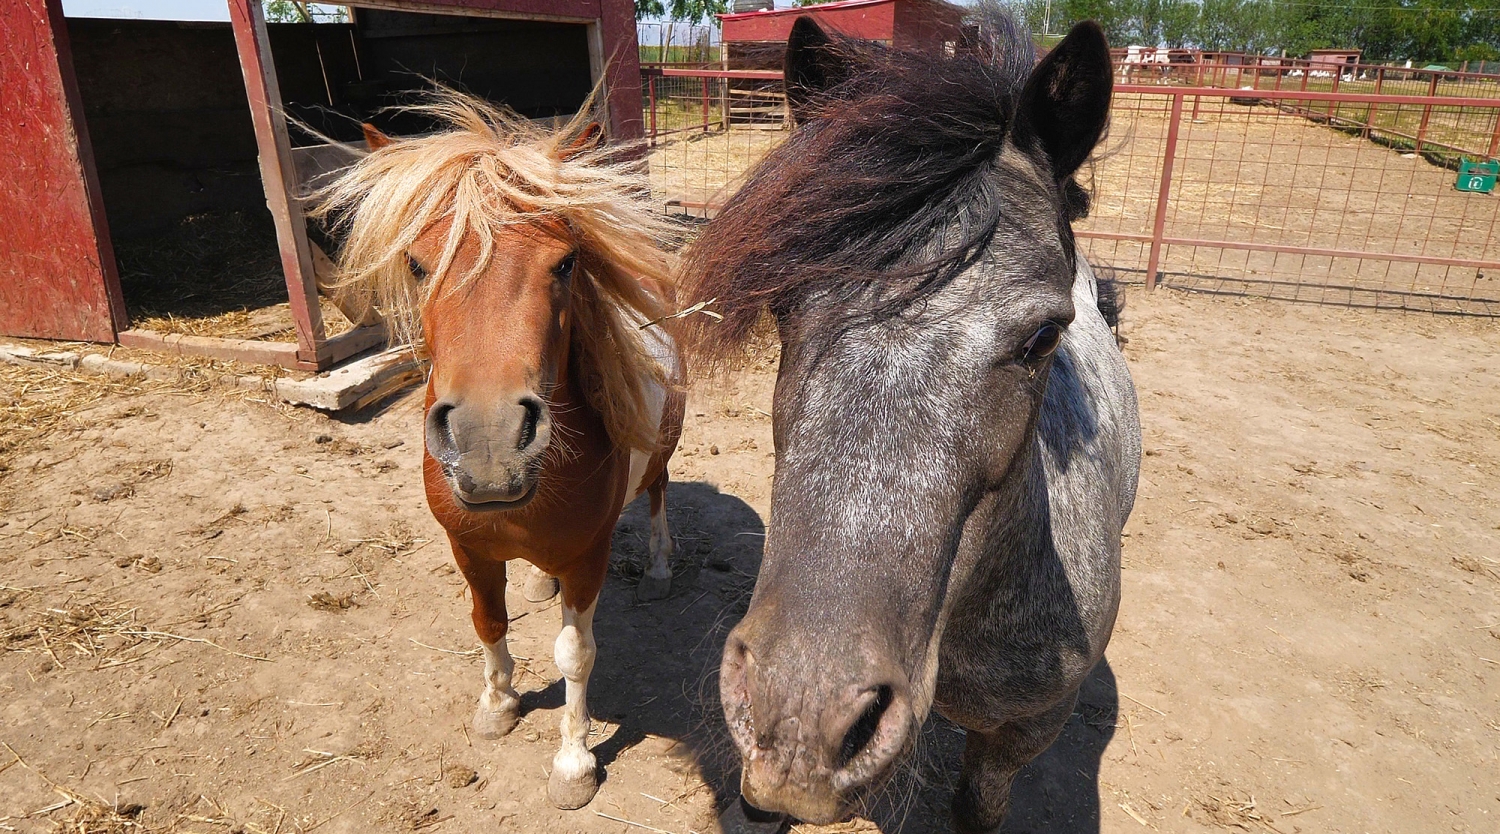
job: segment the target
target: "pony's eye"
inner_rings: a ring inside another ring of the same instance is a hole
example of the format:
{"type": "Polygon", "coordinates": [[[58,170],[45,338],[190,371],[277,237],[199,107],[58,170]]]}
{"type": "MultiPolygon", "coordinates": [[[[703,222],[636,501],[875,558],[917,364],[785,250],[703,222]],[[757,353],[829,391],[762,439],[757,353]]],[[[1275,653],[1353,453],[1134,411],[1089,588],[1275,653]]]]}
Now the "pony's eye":
{"type": "Polygon", "coordinates": [[[565,281],[570,280],[576,267],[577,255],[576,251],[568,254],[553,270],[553,274],[558,278],[565,281]]]}
{"type": "Polygon", "coordinates": [[[415,258],[408,254],[406,258],[408,268],[411,274],[416,280],[421,281],[427,278],[428,274],[424,268],[419,264],[415,258]]]}
{"type": "Polygon", "coordinates": [[[1022,347],[1021,354],[1021,360],[1028,362],[1037,362],[1052,354],[1059,345],[1062,333],[1062,328],[1054,322],[1045,322],[1028,340],[1022,347]]]}

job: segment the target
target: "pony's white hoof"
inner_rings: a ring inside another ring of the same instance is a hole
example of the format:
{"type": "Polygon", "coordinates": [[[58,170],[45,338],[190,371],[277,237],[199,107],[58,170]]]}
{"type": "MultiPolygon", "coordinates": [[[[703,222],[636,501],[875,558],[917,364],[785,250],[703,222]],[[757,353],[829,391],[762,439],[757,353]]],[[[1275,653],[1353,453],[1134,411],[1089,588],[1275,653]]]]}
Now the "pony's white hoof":
{"type": "Polygon", "coordinates": [[[559,768],[555,767],[549,778],[548,789],[548,797],[555,807],[562,810],[575,810],[583,807],[589,803],[598,791],[598,783],[596,773],[591,769],[581,775],[570,778],[559,768]]]}
{"type": "Polygon", "coordinates": [[[490,710],[481,705],[476,711],[472,724],[476,734],[482,738],[491,740],[501,738],[509,734],[517,726],[519,719],[519,711],[514,709],[498,711],[490,710]]]}
{"type": "Polygon", "coordinates": [[[639,581],[637,588],[637,599],[643,601],[654,601],[667,598],[670,594],[672,578],[670,574],[664,577],[655,577],[648,573],[644,573],[639,581]]]}
{"type": "Polygon", "coordinates": [[[558,580],[539,571],[531,571],[522,586],[522,593],[529,602],[543,602],[551,599],[559,593],[559,584],[558,580]]]}

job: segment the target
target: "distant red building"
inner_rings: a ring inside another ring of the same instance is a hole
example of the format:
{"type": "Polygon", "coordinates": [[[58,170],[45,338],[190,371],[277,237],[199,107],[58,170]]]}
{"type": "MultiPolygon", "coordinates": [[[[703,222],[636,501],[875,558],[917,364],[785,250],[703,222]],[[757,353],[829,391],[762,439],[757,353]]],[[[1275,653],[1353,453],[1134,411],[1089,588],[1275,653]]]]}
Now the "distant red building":
{"type": "Polygon", "coordinates": [[[848,36],[880,42],[900,48],[939,54],[952,50],[962,41],[964,9],[941,0],[844,0],[809,7],[724,14],[719,15],[726,63],[734,69],[780,69],[786,41],[797,17],[810,16],[826,29],[848,36]]]}

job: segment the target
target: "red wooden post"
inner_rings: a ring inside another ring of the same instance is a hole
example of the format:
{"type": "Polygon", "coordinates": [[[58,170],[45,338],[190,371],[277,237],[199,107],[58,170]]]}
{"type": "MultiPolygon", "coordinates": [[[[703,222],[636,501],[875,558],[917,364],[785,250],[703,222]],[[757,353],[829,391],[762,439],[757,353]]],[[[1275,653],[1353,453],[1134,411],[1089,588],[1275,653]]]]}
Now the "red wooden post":
{"type": "Polygon", "coordinates": [[[88,131],[78,91],[61,0],[5,4],[0,32],[0,122],[6,126],[6,149],[0,153],[0,335],[111,342],[128,324],[88,131]]]}
{"type": "Polygon", "coordinates": [[[704,133],[708,133],[709,127],[708,81],[707,77],[702,77],[701,82],[702,122],[702,129],[704,133]]]}
{"type": "Polygon", "coordinates": [[[316,369],[319,364],[318,350],[326,337],[317,294],[311,252],[301,207],[290,191],[298,181],[291,152],[275,69],[260,0],[227,0],[257,141],[261,174],[269,208],[273,217],[291,309],[297,332],[299,365],[316,369]]]}
{"type": "MultiPolygon", "coordinates": [[[[1366,124],[1361,137],[1367,139],[1370,135],[1375,125],[1378,104],[1371,103],[1367,110],[1366,117],[1366,124]]],[[[1382,66],[1377,69],[1376,81],[1374,91],[1374,95],[1380,95],[1382,90],[1386,67],[1382,66]]]]}
{"type": "MultiPolygon", "coordinates": [[[[1342,68],[1335,68],[1334,73],[1331,90],[1332,93],[1337,93],[1338,91],[1342,73],[1342,68]]],[[[1335,111],[1336,102],[1331,99],[1328,103],[1327,115],[1329,124],[1332,124],[1335,111]]]]}
{"type": "Polygon", "coordinates": [[[649,122],[649,142],[650,146],[655,146],[657,137],[657,108],[656,85],[656,75],[648,76],[649,122]]]}
{"type": "MultiPolygon", "coordinates": [[[[1416,139],[1416,151],[1420,153],[1424,142],[1433,106],[1430,102],[1423,107],[1423,113],[1416,139]]],[[[1432,98],[1436,95],[1439,78],[1438,73],[1432,72],[1427,95],[1432,98]]]]}
{"type": "Polygon", "coordinates": [[[1500,152],[1500,108],[1496,108],[1496,121],[1487,155],[1491,160],[1496,159],[1500,152]]]}
{"type": "Polygon", "coordinates": [[[1171,188],[1171,182],[1183,106],[1183,94],[1174,93],[1164,154],[1161,178],[1158,194],[1150,249],[1147,268],[1146,285],[1148,290],[1154,290],[1157,283],[1161,249],[1171,188]]]}

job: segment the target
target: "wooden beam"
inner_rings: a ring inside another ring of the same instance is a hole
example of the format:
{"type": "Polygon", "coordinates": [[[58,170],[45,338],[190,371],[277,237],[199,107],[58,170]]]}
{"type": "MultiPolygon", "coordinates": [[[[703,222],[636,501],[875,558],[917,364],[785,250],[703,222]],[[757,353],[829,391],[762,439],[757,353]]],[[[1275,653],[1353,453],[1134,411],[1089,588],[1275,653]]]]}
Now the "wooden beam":
{"type": "Polygon", "coordinates": [[[321,367],[326,368],[365,351],[384,344],[387,340],[386,328],[382,324],[356,328],[328,339],[319,346],[318,359],[321,367]]]}
{"type": "Polygon", "coordinates": [[[325,331],[318,302],[313,263],[302,210],[292,190],[298,182],[279,91],[275,67],[259,0],[227,0],[257,141],[261,174],[269,208],[274,220],[291,309],[298,336],[297,353],[300,361],[316,366],[325,331]]]}
{"type": "Polygon", "coordinates": [[[176,356],[200,356],[258,364],[275,365],[291,369],[302,368],[297,344],[289,342],[272,342],[160,333],[141,329],[119,331],[117,339],[121,346],[150,350],[176,356]]]}

